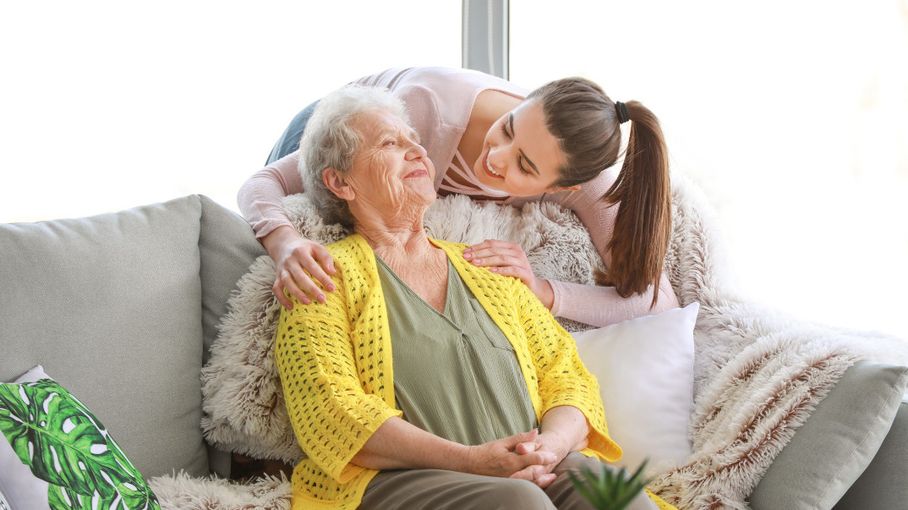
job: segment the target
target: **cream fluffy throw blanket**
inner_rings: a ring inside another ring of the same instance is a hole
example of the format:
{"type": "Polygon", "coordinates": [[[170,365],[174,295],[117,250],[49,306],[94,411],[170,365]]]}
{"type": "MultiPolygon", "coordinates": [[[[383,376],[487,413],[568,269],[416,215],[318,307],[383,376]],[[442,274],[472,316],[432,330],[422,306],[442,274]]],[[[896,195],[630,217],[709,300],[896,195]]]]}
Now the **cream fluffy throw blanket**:
{"type": "MultiPolygon", "coordinates": [[[[709,207],[696,188],[680,175],[673,175],[673,233],[665,267],[682,306],[697,300],[701,306],[696,328],[695,407],[689,434],[694,452],[685,464],[660,474],[650,487],[667,501],[681,508],[747,508],[746,499],[770,464],[821,399],[859,356],[892,362],[893,357],[908,363],[908,347],[897,339],[840,330],[799,322],[743,301],[725,287],[716,234],[709,221],[709,207]]],[[[253,263],[231,299],[208,365],[203,370],[204,417],[202,425],[208,441],[224,449],[293,463],[302,456],[291,432],[272,358],[272,339],[279,309],[270,291],[274,266],[266,255],[253,263]]],[[[489,238],[514,240],[523,246],[537,274],[566,281],[591,283],[594,269],[601,263],[587,234],[574,215],[551,203],[531,203],[519,208],[472,202],[464,197],[447,197],[433,205],[425,220],[432,236],[470,243],[489,238]]],[[[177,476],[152,479],[151,484],[165,508],[289,508],[289,485],[286,480],[268,479],[247,486],[177,476]]],[[[284,204],[299,230],[311,238],[330,243],[347,235],[336,225],[324,225],[305,199],[290,196],[284,204]]],[[[583,329],[583,324],[564,323],[567,330],[583,329]]]]}

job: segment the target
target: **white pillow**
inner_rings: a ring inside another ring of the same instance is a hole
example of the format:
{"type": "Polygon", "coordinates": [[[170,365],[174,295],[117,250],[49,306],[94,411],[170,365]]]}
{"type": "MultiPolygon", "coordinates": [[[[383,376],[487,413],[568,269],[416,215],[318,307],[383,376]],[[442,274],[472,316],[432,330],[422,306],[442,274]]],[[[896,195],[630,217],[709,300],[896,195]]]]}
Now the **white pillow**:
{"type": "Polygon", "coordinates": [[[694,350],[693,331],[700,305],[695,302],[686,306],[588,331],[573,333],[579,354],[586,367],[598,379],[610,436],[622,447],[624,455],[616,464],[633,471],[648,457],[646,473],[655,474],[684,463],[692,453],[688,435],[689,418],[693,410],[694,350]]]}

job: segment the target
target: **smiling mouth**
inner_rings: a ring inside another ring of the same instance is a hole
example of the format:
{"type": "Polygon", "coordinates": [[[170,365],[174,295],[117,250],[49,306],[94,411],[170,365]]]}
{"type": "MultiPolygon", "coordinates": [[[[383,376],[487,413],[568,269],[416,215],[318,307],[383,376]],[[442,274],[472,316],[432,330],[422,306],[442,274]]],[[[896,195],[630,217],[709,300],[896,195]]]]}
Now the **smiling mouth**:
{"type": "Polygon", "coordinates": [[[404,177],[405,179],[410,178],[427,177],[428,173],[426,169],[418,169],[405,174],[404,177]]]}
{"type": "Polygon", "coordinates": [[[504,177],[492,170],[488,162],[488,154],[483,158],[482,166],[486,173],[490,176],[497,179],[503,179],[504,177]]]}

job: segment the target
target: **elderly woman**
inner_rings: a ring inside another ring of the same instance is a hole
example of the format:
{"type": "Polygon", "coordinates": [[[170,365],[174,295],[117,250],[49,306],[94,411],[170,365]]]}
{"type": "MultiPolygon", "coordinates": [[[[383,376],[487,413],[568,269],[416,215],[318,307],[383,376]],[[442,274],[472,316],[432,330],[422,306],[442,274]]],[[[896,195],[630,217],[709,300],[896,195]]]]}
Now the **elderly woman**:
{"type": "MultiPolygon", "coordinates": [[[[462,254],[465,246],[428,238],[423,227],[423,215],[435,198],[434,167],[406,119],[403,103],[384,90],[349,86],[321,100],[302,140],[306,155],[299,165],[307,193],[327,219],[353,226],[354,234],[328,247],[337,269],[324,303],[294,304],[292,310],[282,309],[276,339],[275,356],[294,433],[307,457],[295,467],[292,479],[294,509],[469,509],[490,508],[537,509],[592,508],[573,489],[566,471],[586,465],[600,469],[621,457],[621,448],[609,437],[597,383],[581,363],[572,339],[521,281],[466,262],[462,254]]],[[[631,509],[658,508],[644,493],[631,504],[631,509]]]]}

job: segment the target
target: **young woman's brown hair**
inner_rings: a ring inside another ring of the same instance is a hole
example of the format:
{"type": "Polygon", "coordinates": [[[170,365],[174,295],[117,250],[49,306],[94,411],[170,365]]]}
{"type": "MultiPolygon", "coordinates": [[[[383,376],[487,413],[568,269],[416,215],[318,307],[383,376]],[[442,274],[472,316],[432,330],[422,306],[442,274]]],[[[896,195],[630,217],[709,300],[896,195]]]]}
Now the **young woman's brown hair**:
{"type": "MultiPolygon", "coordinates": [[[[638,101],[630,101],[623,105],[632,124],[624,162],[617,179],[602,199],[619,205],[613,234],[608,246],[612,258],[602,283],[614,286],[621,297],[645,292],[651,284],[654,288],[652,306],[657,302],[659,284],[671,229],[670,181],[667,150],[658,118],[638,101]]],[[[618,107],[596,83],[582,78],[567,78],[551,82],[533,91],[528,97],[540,100],[546,117],[547,128],[558,139],[567,157],[567,164],[560,170],[561,178],[554,184],[566,187],[589,181],[618,160],[621,138],[618,107]]]]}

